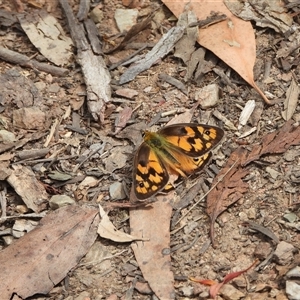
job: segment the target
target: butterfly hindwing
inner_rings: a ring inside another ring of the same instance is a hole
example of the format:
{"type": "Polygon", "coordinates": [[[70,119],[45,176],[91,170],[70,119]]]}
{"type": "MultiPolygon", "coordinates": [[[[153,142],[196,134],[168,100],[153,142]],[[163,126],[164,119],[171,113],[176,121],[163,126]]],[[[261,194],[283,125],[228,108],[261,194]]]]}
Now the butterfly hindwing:
{"type": "Polygon", "coordinates": [[[155,152],[149,145],[144,142],[139,148],[136,155],[135,159],[134,168],[135,171],[133,180],[135,193],[139,200],[143,200],[152,196],[163,189],[167,184],[169,180],[169,175],[165,167],[159,157],[155,152]]]}

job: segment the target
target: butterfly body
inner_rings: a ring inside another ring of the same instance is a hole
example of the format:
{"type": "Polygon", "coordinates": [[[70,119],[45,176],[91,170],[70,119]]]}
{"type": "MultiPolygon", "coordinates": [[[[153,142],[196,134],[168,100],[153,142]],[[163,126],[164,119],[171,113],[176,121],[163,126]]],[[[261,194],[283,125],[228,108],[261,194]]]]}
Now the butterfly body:
{"type": "Polygon", "coordinates": [[[133,183],[135,194],[138,200],[143,200],[148,198],[163,190],[167,185],[169,181],[169,174],[175,174],[185,177],[201,169],[209,160],[211,156],[210,150],[221,141],[224,134],[223,130],[217,127],[206,125],[190,123],[184,123],[180,124],[176,124],[164,127],[157,132],[144,131],[144,140],[137,152],[134,163],[134,168],[133,183]]]}

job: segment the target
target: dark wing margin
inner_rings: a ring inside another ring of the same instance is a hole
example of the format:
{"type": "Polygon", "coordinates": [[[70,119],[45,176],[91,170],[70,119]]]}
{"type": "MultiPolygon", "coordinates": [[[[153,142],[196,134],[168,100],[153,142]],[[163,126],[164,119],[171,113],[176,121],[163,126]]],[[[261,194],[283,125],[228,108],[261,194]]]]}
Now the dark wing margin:
{"type": "Polygon", "coordinates": [[[155,152],[151,150],[150,146],[143,142],[137,151],[135,156],[133,174],[133,185],[135,194],[138,200],[144,200],[154,195],[158,192],[164,189],[167,184],[169,180],[169,175],[166,168],[159,157],[155,152]]]}

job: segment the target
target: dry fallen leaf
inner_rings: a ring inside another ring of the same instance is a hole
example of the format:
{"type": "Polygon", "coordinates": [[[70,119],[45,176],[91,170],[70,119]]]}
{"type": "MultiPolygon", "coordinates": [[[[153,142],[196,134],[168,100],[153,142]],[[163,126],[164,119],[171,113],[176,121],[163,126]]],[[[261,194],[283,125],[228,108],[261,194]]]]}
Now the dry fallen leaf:
{"type": "Polygon", "coordinates": [[[24,299],[35,294],[46,294],[67,275],[67,274],[80,260],[87,252],[96,239],[97,235],[96,231],[99,220],[98,210],[79,206],[67,206],[50,213],[42,219],[39,225],[34,229],[8,247],[0,252],[0,259],[1,271],[0,275],[1,291],[1,299],[11,299],[13,293],[17,294],[24,299]]]}
{"type": "Polygon", "coordinates": [[[228,19],[222,22],[217,23],[205,28],[199,29],[198,41],[200,45],[210,50],[233,69],[259,93],[266,103],[271,104],[270,102],[264,94],[255,83],[254,78],[253,69],[256,57],[256,48],[254,31],[250,22],[238,18],[229,11],[222,0],[213,1],[207,0],[192,0],[176,1],[164,0],[165,5],[171,10],[177,18],[184,10],[186,4],[190,4],[189,8],[194,11],[199,20],[204,20],[211,16],[211,12],[213,12],[226,15],[228,19]]]}
{"type": "Polygon", "coordinates": [[[241,179],[246,176],[250,172],[247,170],[242,168],[239,160],[247,154],[247,150],[240,147],[233,152],[229,158],[225,166],[221,171],[215,178],[212,184],[213,187],[217,183],[218,183],[214,189],[208,194],[207,199],[207,214],[210,216],[211,224],[210,234],[212,243],[214,243],[214,223],[218,216],[223,212],[231,205],[240,199],[245,192],[246,192],[248,188],[248,184],[241,179]]]}
{"type": "Polygon", "coordinates": [[[291,119],[296,109],[298,103],[299,91],[300,93],[299,87],[297,83],[293,77],[290,85],[286,93],[286,98],[284,104],[284,109],[282,112],[282,116],[285,121],[286,119],[286,121],[291,119]]]}
{"type": "Polygon", "coordinates": [[[117,230],[116,228],[110,220],[107,214],[101,206],[99,205],[101,221],[100,221],[97,232],[101,237],[117,242],[131,242],[137,240],[141,240],[141,238],[138,238],[121,231],[117,230]]]}
{"type": "Polygon", "coordinates": [[[139,237],[142,239],[149,239],[149,241],[138,241],[132,244],[132,248],[136,259],[145,279],[148,283],[155,294],[160,299],[173,299],[175,294],[174,285],[174,276],[171,270],[170,243],[170,220],[172,212],[172,207],[170,203],[174,198],[174,191],[165,196],[156,196],[157,201],[145,208],[136,208],[130,210],[130,220],[131,234],[139,237]]]}
{"type": "Polygon", "coordinates": [[[258,160],[262,156],[268,154],[275,154],[284,153],[291,146],[300,144],[300,126],[296,127],[293,126],[293,120],[289,120],[278,130],[269,134],[262,138],[262,144],[254,145],[251,151],[248,156],[241,160],[241,165],[244,166],[248,164],[253,161],[258,160]]]}
{"type": "Polygon", "coordinates": [[[116,118],[115,123],[115,130],[114,134],[118,134],[126,125],[128,121],[131,118],[133,110],[130,107],[126,106],[118,115],[116,118]]]}
{"type": "Polygon", "coordinates": [[[217,217],[232,204],[241,198],[242,194],[246,192],[248,188],[248,184],[241,179],[248,174],[248,170],[243,167],[253,161],[257,160],[262,156],[267,154],[282,153],[289,149],[290,146],[300,144],[300,126],[294,128],[292,119],[287,122],[278,130],[269,134],[262,138],[261,144],[255,145],[252,148],[250,152],[247,150],[240,147],[233,152],[227,162],[226,165],[213,181],[212,186],[217,185],[208,195],[207,200],[207,212],[211,220],[211,239],[214,243],[214,223],[217,217]]]}
{"type": "Polygon", "coordinates": [[[65,34],[63,29],[58,21],[51,15],[43,11],[39,11],[24,15],[20,15],[19,18],[20,24],[30,40],[35,47],[50,61],[57,65],[63,65],[67,63],[73,55],[72,48],[73,43],[71,39],[65,34]]]}
{"type": "Polygon", "coordinates": [[[214,299],[216,298],[218,293],[222,286],[230,281],[235,278],[247,272],[248,270],[256,265],[257,261],[253,261],[255,262],[247,268],[243,270],[235,272],[230,273],[225,276],[224,280],[220,283],[218,283],[208,279],[202,279],[190,278],[192,281],[211,286],[210,291],[210,296],[213,300],[214,299]]]}

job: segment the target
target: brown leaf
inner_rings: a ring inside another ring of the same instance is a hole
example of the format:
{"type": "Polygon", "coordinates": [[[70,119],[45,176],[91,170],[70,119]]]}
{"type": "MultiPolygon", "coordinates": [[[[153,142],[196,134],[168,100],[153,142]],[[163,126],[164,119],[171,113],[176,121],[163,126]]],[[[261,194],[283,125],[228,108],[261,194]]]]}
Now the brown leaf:
{"type": "Polygon", "coordinates": [[[118,134],[126,125],[129,119],[131,118],[133,110],[130,107],[126,106],[119,114],[116,119],[115,122],[115,130],[114,134],[118,134]]]}
{"type": "Polygon", "coordinates": [[[132,244],[132,248],[134,252],[137,261],[145,279],[149,284],[153,291],[159,299],[174,299],[174,276],[171,270],[170,245],[170,221],[172,210],[170,203],[174,197],[174,191],[165,196],[157,196],[157,201],[152,203],[150,207],[133,209],[130,210],[130,220],[131,234],[142,239],[149,239],[149,241],[138,241],[132,244]]]}
{"type": "Polygon", "coordinates": [[[226,15],[228,19],[222,22],[217,23],[207,27],[199,29],[198,41],[200,45],[210,50],[233,69],[259,93],[266,103],[271,104],[270,102],[254,81],[253,69],[256,57],[255,47],[256,48],[254,31],[250,22],[238,18],[230,12],[222,1],[201,0],[177,1],[164,0],[164,2],[177,18],[183,12],[186,4],[189,3],[191,8],[197,16],[199,20],[204,20],[211,17],[211,11],[226,15]]]}
{"type": "Polygon", "coordinates": [[[140,240],[140,239],[133,236],[125,233],[125,232],[118,230],[116,228],[110,220],[107,214],[101,206],[99,205],[101,220],[98,227],[97,233],[102,237],[117,242],[131,242],[135,240],[140,240]]]}
{"type": "Polygon", "coordinates": [[[0,259],[1,271],[0,275],[1,289],[1,299],[10,299],[13,293],[18,294],[21,298],[26,298],[38,293],[41,294],[46,294],[58,283],[65,277],[69,270],[73,268],[86,253],[94,242],[97,236],[96,230],[99,221],[98,210],[94,209],[76,206],[67,206],[48,214],[47,216],[43,218],[37,228],[31,231],[8,247],[0,253],[0,259]]]}
{"type": "Polygon", "coordinates": [[[246,176],[250,172],[247,170],[242,168],[240,164],[240,159],[244,157],[248,151],[240,147],[233,152],[227,162],[225,166],[222,170],[215,178],[212,184],[212,186],[217,183],[218,183],[216,187],[208,194],[207,201],[207,213],[210,217],[211,221],[211,237],[212,243],[214,240],[214,223],[218,216],[230,206],[241,198],[242,194],[246,192],[248,188],[248,184],[241,179],[246,176]],[[233,163],[236,163],[234,167],[232,169],[233,163]]]}
{"type": "Polygon", "coordinates": [[[290,120],[292,117],[296,109],[298,102],[299,92],[300,92],[298,84],[294,78],[292,78],[292,81],[286,93],[286,98],[284,104],[284,109],[282,112],[282,116],[284,119],[285,120],[290,120]]]}
{"type": "Polygon", "coordinates": [[[300,144],[300,126],[295,128],[293,125],[293,121],[289,120],[278,130],[267,135],[262,139],[262,145],[254,145],[251,151],[247,157],[241,160],[241,165],[244,166],[248,164],[253,161],[258,160],[262,156],[267,154],[284,153],[291,146],[300,144]]]}

